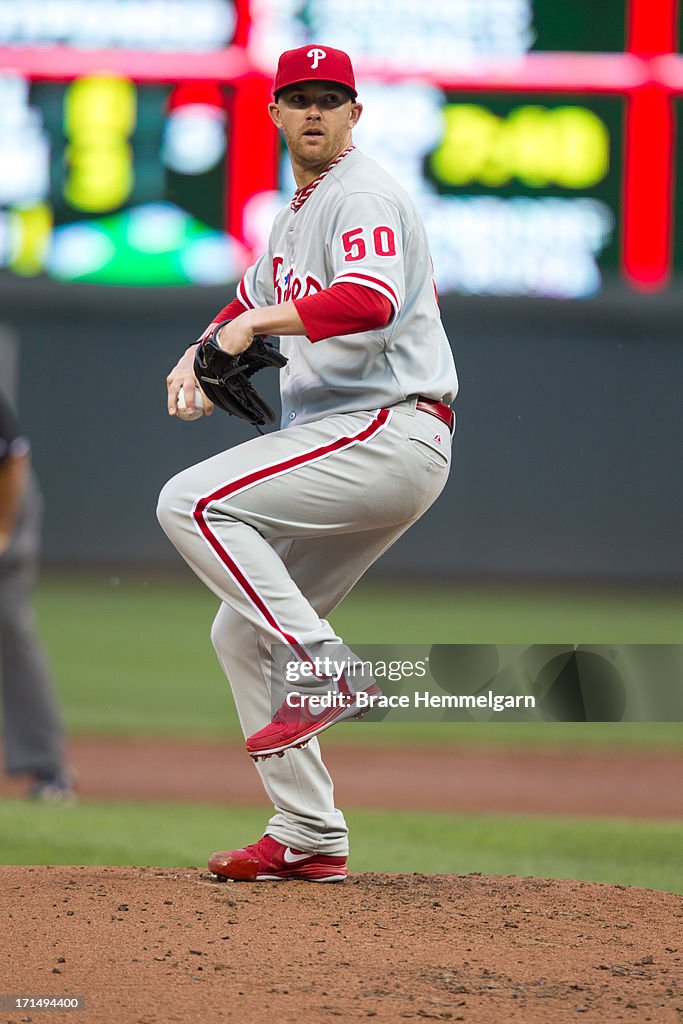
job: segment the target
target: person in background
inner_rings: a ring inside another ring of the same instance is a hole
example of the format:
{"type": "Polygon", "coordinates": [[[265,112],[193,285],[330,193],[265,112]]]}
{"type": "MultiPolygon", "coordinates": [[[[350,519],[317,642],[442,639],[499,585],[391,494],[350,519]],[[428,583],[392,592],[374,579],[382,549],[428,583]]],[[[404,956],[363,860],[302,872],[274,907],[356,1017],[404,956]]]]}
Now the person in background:
{"type": "Polygon", "coordinates": [[[39,562],[42,498],[30,468],[30,443],[22,434],[6,398],[0,393],[0,672],[2,686],[3,733],[6,771],[9,775],[28,774],[31,780],[28,796],[51,803],[73,802],[75,798],[74,774],[65,764],[65,735],[51,674],[35,630],[31,599],[39,562]]]}

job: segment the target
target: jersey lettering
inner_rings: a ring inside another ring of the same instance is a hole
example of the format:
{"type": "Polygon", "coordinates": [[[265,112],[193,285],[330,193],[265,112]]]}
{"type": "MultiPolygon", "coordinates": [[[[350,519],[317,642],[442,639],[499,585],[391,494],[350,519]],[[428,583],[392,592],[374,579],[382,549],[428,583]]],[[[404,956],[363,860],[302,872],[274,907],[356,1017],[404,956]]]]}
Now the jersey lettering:
{"type": "Polygon", "coordinates": [[[396,247],[394,230],[385,225],[374,227],[373,234],[373,240],[375,253],[379,256],[384,256],[391,257],[396,256],[396,247]]]}
{"type": "Polygon", "coordinates": [[[362,236],[364,230],[363,227],[357,227],[342,234],[341,238],[345,254],[345,262],[353,262],[361,260],[365,258],[367,254],[367,250],[365,242],[362,236]]]}
{"type": "Polygon", "coordinates": [[[288,301],[306,297],[312,294],[323,290],[325,285],[313,274],[309,272],[302,277],[295,275],[292,266],[283,276],[284,260],[283,256],[275,255],[273,259],[273,285],[275,304],[280,304],[288,301]]]}
{"type": "MultiPolygon", "coordinates": [[[[364,227],[356,227],[345,232],[340,236],[345,255],[344,259],[346,263],[361,261],[367,256],[367,246],[364,235],[365,231],[364,227]]],[[[393,257],[397,256],[395,233],[393,229],[386,225],[378,225],[372,231],[372,245],[375,255],[381,257],[393,257]]]]}
{"type": "Polygon", "coordinates": [[[315,293],[323,290],[324,288],[323,284],[313,275],[309,273],[306,276],[305,281],[306,289],[304,293],[304,297],[308,296],[315,293]]]}

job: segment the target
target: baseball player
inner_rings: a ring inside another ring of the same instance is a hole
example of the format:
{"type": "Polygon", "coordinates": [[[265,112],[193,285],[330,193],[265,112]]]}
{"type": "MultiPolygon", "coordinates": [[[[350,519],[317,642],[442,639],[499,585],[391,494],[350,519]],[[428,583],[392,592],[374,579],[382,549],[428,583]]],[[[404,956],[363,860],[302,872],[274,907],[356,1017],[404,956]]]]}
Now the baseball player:
{"type": "MultiPolygon", "coordinates": [[[[271,120],[284,135],[298,188],[289,204],[276,216],[267,247],[238,285],[237,298],[220,312],[206,330],[232,356],[246,351],[256,335],[277,335],[288,364],[281,372],[282,430],[252,439],[178,474],[161,491],[158,513],[162,527],[185,560],[221,601],[211,638],[231,686],[247,744],[275,810],[260,841],[239,849],[214,853],[208,862],[212,872],[231,879],[341,881],[347,874],[348,832],[342,812],[335,807],[332,782],[321,758],[317,735],[337,722],[358,714],[357,690],[378,692],[373,680],[338,679],[334,703],[322,709],[311,698],[329,684],[316,668],[330,651],[347,650],[326,619],[371,564],[426,511],[442,491],[449,472],[457,375],[439,313],[425,232],[409,196],[380,166],[353,147],[352,130],[362,113],[350,58],[329,46],[305,46],[280,55],[270,107],[271,120]],[[300,706],[271,704],[279,650],[314,670],[302,681],[300,706]]],[[[194,393],[194,346],[189,347],[167,378],[169,415],[176,415],[179,390],[194,393]]]]}
{"type": "Polygon", "coordinates": [[[64,732],[52,679],[36,633],[31,606],[31,595],[38,565],[42,500],[36,481],[30,472],[30,444],[22,434],[6,400],[0,394],[0,651],[2,670],[3,727],[6,768],[9,774],[27,774],[31,777],[30,796],[50,803],[71,802],[75,799],[74,775],[64,762],[64,732]]]}

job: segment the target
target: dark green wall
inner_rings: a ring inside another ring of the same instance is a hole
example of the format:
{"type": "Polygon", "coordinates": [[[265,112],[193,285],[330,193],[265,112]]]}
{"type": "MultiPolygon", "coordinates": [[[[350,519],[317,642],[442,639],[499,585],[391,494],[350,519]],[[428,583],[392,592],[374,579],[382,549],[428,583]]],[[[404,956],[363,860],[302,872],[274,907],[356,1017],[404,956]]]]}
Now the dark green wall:
{"type": "MultiPolygon", "coordinates": [[[[606,581],[683,582],[683,515],[681,382],[683,378],[683,297],[643,298],[619,292],[581,303],[522,300],[443,299],[442,309],[461,377],[454,471],[441,501],[380,563],[383,572],[432,572],[451,577],[544,577],[606,581]]],[[[165,413],[165,373],[230,295],[218,290],[115,290],[4,279],[0,289],[0,322],[20,341],[19,407],[46,498],[45,556],[48,562],[178,565],[178,558],[157,526],[154,509],[159,488],[177,470],[253,435],[245,425],[221,415],[191,425],[169,420],[165,413]]],[[[274,398],[275,376],[271,375],[268,392],[274,398]]]]}

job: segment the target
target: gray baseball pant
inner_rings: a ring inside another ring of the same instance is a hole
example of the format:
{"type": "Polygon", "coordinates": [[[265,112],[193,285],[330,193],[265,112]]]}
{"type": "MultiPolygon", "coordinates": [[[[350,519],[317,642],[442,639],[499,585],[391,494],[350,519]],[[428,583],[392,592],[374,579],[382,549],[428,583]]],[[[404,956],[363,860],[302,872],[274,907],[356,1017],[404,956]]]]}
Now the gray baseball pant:
{"type": "MultiPolygon", "coordinates": [[[[450,464],[450,436],[447,426],[429,413],[416,411],[414,398],[384,411],[337,414],[255,438],[178,474],[162,489],[157,517],[169,538],[195,572],[222,602],[212,628],[212,641],[230,683],[244,735],[250,735],[271,721],[271,644],[300,644],[313,656],[321,654],[327,644],[341,642],[326,619],[371,564],[435,501],[446,483],[450,464]]],[[[332,781],[321,757],[318,741],[313,739],[306,748],[288,750],[283,758],[271,758],[256,765],[275,812],[265,831],[292,848],[338,856],[348,852],[348,831],[342,812],[335,807],[332,781]]]]}
{"type": "Polygon", "coordinates": [[[48,774],[61,770],[64,762],[64,730],[51,673],[36,631],[32,607],[32,595],[38,570],[42,501],[37,485],[32,478],[27,494],[21,519],[9,550],[0,559],[0,648],[5,762],[8,773],[48,774]]]}

